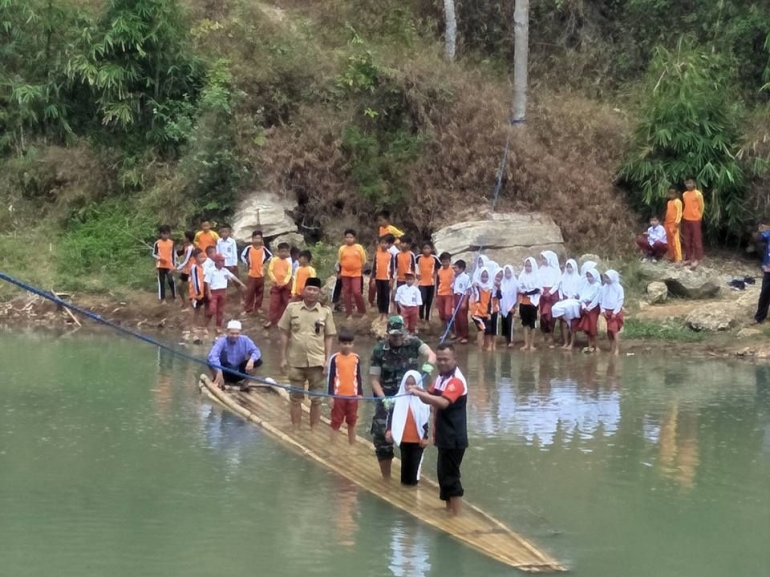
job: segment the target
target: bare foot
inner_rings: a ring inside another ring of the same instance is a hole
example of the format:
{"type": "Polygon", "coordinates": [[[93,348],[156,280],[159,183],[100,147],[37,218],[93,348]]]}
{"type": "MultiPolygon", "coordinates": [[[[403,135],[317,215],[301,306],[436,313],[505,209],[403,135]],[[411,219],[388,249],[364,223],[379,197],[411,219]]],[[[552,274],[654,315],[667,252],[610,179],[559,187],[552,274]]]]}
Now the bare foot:
{"type": "Polygon", "coordinates": [[[572,345],[568,345],[564,347],[565,352],[566,351],[571,351],[573,350],[573,346],[572,345]]]}
{"type": "Polygon", "coordinates": [[[530,345],[529,347],[529,351],[536,351],[536,347],[534,345],[530,345]]]}
{"type": "Polygon", "coordinates": [[[272,325],[273,324],[269,321],[263,324],[263,328],[265,329],[269,329],[272,325]]]}
{"type": "Polygon", "coordinates": [[[528,350],[529,347],[526,345],[523,346],[519,348],[521,349],[519,350],[524,351],[528,350]]]}
{"type": "Polygon", "coordinates": [[[515,346],[513,342],[509,343],[507,345],[508,348],[513,348],[515,346]]]}

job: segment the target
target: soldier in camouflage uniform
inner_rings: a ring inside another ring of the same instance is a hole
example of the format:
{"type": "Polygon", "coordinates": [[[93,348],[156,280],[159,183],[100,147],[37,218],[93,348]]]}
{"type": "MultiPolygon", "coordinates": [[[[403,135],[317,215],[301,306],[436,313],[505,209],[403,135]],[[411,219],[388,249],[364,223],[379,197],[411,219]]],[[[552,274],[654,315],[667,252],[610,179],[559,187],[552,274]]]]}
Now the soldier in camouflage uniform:
{"type": "Polygon", "coordinates": [[[391,466],[394,455],[393,445],[385,440],[385,436],[389,414],[392,409],[392,400],[386,398],[397,395],[402,377],[410,370],[420,370],[424,373],[430,374],[436,361],[436,355],[429,346],[416,337],[407,336],[403,318],[399,316],[391,316],[388,321],[387,327],[388,337],[377,344],[373,351],[370,368],[370,379],[374,395],[385,399],[377,402],[371,429],[375,451],[384,480],[390,479],[391,466]],[[421,357],[427,362],[420,364],[421,357]]]}

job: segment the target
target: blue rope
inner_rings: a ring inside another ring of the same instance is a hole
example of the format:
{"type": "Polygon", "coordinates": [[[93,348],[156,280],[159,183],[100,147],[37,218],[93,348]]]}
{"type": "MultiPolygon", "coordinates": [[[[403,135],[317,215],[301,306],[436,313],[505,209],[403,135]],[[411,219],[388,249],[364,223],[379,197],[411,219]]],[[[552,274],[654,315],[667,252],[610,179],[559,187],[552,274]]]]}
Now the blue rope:
{"type": "MultiPolygon", "coordinates": [[[[46,299],[124,334],[128,335],[148,344],[153,345],[178,357],[237,376],[241,379],[248,380],[293,392],[305,394],[312,396],[327,398],[354,399],[366,401],[381,401],[383,397],[353,397],[336,395],[315,391],[307,391],[303,388],[295,387],[240,372],[231,368],[209,363],[207,359],[203,359],[179,350],[169,345],[156,340],[146,335],[119,325],[94,312],[64,300],[56,295],[33,286],[4,273],[0,272],[0,279],[31,293],[46,299]]],[[[407,393],[402,395],[393,395],[386,398],[394,398],[411,395],[407,393]]],[[[420,379],[422,383],[428,375],[423,374],[420,379]]]]}

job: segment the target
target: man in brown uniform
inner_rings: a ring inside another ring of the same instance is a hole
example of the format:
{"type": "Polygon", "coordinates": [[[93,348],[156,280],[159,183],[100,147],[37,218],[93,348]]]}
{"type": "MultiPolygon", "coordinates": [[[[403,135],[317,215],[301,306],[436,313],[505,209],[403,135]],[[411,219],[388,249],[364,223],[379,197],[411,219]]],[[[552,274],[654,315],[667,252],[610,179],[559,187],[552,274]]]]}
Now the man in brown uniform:
{"type": "MultiPolygon", "coordinates": [[[[331,309],[321,305],[318,301],[320,296],[321,280],[312,276],[307,281],[302,295],[303,300],[288,305],[278,324],[281,334],[282,355],[281,369],[288,377],[290,384],[297,389],[304,389],[307,381],[308,391],[325,392],[326,382],[324,374],[326,364],[331,355],[332,344],[336,331],[331,309]]],[[[297,430],[301,424],[303,392],[291,392],[290,414],[293,427],[297,430]]],[[[311,396],[310,425],[313,429],[320,421],[321,396],[311,396]]]]}

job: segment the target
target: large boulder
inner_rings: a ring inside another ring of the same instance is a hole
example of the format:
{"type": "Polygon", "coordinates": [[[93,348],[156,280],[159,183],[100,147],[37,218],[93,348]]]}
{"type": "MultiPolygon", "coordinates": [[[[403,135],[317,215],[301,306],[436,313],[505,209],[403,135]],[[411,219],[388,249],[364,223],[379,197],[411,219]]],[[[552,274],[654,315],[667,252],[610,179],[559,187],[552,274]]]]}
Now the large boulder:
{"type": "Polygon", "coordinates": [[[657,264],[649,263],[643,263],[639,270],[640,276],[647,281],[656,281],[665,283],[670,294],[679,297],[693,299],[705,299],[714,297],[718,295],[723,282],[718,272],[703,266],[699,267],[695,270],[683,267],[678,267],[662,262],[657,264]]]}
{"type": "Polygon", "coordinates": [[[693,330],[698,331],[708,331],[712,332],[721,331],[725,331],[738,324],[742,318],[742,312],[741,308],[732,303],[720,303],[718,307],[713,304],[707,304],[701,305],[693,309],[687,316],[685,320],[686,325],[693,330]]]}
{"type": "Polygon", "coordinates": [[[274,237],[288,233],[297,232],[297,225],[288,213],[296,208],[294,203],[282,198],[275,194],[267,192],[255,192],[242,202],[236,211],[233,224],[233,235],[238,242],[249,243],[251,239],[251,235],[254,230],[261,230],[265,237],[274,237]]]}
{"type": "Polygon", "coordinates": [[[273,251],[277,250],[278,245],[284,242],[293,247],[304,249],[306,248],[306,243],[304,237],[300,234],[296,232],[291,232],[275,237],[270,240],[270,246],[273,251]]]}
{"type": "Polygon", "coordinates": [[[668,296],[668,288],[666,284],[658,280],[647,285],[646,292],[647,299],[650,304],[660,304],[666,301],[668,296]]]}
{"type": "Polygon", "coordinates": [[[529,256],[535,256],[545,250],[553,250],[562,258],[564,254],[563,238],[560,229],[550,217],[539,213],[495,213],[485,220],[460,222],[441,229],[434,233],[432,239],[438,253],[447,252],[455,259],[463,259],[468,263],[469,269],[473,269],[472,262],[480,250],[487,256],[501,265],[514,264],[518,273],[525,258],[529,256]]]}

